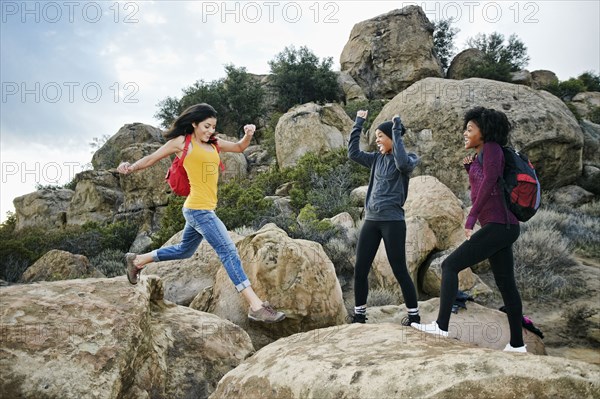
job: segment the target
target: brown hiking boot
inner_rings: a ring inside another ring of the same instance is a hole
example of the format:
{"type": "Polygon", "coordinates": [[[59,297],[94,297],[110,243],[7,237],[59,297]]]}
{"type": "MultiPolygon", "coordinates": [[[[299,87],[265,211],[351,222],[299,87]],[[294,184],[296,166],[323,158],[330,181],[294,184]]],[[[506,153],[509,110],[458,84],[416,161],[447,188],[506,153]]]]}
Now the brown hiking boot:
{"type": "Polygon", "coordinates": [[[254,311],[250,308],[248,315],[249,319],[262,322],[269,323],[273,323],[278,322],[282,320],[286,317],[284,313],[276,310],[267,302],[263,302],[262,307],[258,311],[254,311]]]}
{"type": "Polygon", "coordinates": [[[126,274],[129,281],[132,285],[138,284],[139,279],[139,275],[142,269],[143,268],[137,268],[134,263],[134,258],[135,260],[136,254],[134,253],[128,253],[125,255],[126,265],[126,274]]]}

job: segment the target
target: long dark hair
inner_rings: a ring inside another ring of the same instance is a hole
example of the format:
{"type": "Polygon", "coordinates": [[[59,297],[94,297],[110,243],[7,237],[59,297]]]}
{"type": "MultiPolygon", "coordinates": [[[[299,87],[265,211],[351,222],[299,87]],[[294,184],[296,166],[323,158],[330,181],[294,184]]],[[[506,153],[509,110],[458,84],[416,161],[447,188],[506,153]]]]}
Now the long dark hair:
{"type": "MultiPolygon", "coordinates": [[[[181,136],[194,133],[194,128],[192,124],[201,122],[212,117],[217,118],[217,112],[211,105],[204,103],[193,105],[184,110],[175,120],[172,125],[163,135],[166,139],[170,139],[181,136]]],[[[209,141],[211,143],[216,142],[216,131],[211,137],[209,141]]]]}
{"type": "Polygon", "coordinates": [[[508,143],[509,132],[511,131],[512,127],[507,117],[503,112],[482,107],[476,107],[467,111],[464,116],[464,121],[463,130],[466,130],[467,123],[470,121],[474,122],[479,128],[484,142],[495,142],[502,146],[506,146],[508,143]]]}

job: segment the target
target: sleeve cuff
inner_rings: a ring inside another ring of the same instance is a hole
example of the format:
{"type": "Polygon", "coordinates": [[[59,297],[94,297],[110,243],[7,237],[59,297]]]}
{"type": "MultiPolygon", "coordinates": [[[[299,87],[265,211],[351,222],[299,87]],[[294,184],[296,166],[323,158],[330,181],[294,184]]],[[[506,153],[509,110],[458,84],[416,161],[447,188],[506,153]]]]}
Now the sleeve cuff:
{"type": "Polygon", "coordinates": [[[468,216],[465,226],[466,229],[471,229],[471,231],[474,227],[477,219],[473,216],[468,216]]]}

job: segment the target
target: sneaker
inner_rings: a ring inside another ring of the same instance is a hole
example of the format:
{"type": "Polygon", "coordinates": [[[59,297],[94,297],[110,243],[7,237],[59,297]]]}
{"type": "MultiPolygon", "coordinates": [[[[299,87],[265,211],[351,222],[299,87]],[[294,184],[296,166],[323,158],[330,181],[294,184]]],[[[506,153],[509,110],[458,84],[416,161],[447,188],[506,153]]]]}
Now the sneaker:
{"type": "Polygon", "coordinates": [[[512,347],[509,342],[504,349],[503,351],[508,352],[527,353],[526,346],[526,344],[520,347],[512,347]]]}
{"type": "Polygon", "coordinates": [[[358,323],[365,324],[368,319],[365,314],[354,314],[352,315],[347,317],[347,320],[349,324],[358,323]]]}
{"type": "Polygon", "coordinates": [[[286,317],[284,313],[276,310],[267,302],[263,302],[262,307],[257,311],[250,310],[248,314],[248,318],[255,321],[259,321],[267,323],[273,323],[278,322],[282,320],[286,317]]]}
{"type": "Polygon", "coordinates": [[[440,329],[436,321],[433,321],[433,322],[429,324],[425,324],[413,323],[410,325],[414,328],[415,328],[420,331],[439,336],[444,337],[448,337],[448,332],[440,329]]]}
{"type": "Polygon", "coordinates": [[[139,275],[142,269],[137,267],[134,263],[134,259],[138,256],[134,253],[128,253],[125,255],[126,267],[126,274],[129,281],[132,285],[136,285],[139,280],[139,275]]]}
{"type": "Polygon", "coordinates": [[[408,315],[404,317],[401,321],[401,325],[406,326],[411,326],[412,323],[420,324],[420,317],[417,313],[417,315],[408,315]]]}

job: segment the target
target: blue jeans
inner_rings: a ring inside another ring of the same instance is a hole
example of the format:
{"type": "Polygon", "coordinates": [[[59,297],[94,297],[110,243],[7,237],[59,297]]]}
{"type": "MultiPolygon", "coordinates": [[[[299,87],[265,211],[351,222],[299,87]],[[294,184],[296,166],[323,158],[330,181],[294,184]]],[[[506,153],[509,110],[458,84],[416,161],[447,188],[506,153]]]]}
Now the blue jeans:
{"type": "Polygon", "coordinates": [[[181,242],[175,245],[155,250],[151,254],[155,262],[188,258],[193,255],[204,237],[216,252],[224,266],[228,275],[238,292],[240,292],[251,285],[242,267],[241,261],[234,243],[231,239],[224,224],[216,215],[214,211],[189,209],[184,207],[182,211],[186,221],[181,242]]]}

